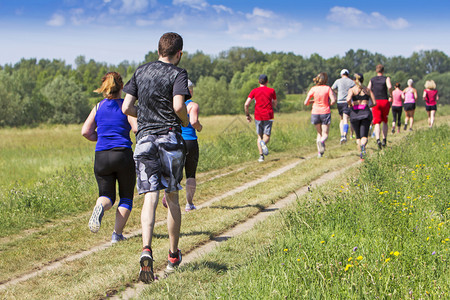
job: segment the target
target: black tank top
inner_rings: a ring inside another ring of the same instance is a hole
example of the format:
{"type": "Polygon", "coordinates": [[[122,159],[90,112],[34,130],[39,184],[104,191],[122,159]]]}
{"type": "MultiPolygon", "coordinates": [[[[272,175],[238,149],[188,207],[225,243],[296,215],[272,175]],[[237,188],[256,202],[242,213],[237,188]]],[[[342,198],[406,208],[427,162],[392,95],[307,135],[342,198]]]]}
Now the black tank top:
{"type": "Polygon", "coordinates": [[[371,89],[374,94],[376,100],[381,99],[388,99],[388,91],[386,83],[386,78],[388,77],[382,76],[376,76],[371,79],[371,89]]]}

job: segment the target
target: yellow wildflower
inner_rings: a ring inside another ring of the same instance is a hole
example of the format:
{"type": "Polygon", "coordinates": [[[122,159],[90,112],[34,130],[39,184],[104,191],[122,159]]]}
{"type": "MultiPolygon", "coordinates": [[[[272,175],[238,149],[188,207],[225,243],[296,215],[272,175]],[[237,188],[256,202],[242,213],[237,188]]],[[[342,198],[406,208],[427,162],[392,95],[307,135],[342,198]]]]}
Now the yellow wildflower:
{"type": "Polygon", "coordinates": [[[347,259],[349,260],[348,261],[350,262],[353,258],[351,257],[347,259]]]}
{"type": "Polygon", "coordinates": [[[400,253],[397,251],[395,251],[394,254],[395,256],[399,256],[400,253]]]}
{"type": "Polygon", "coordinates": [[[361,256],[359,256],[358,255],[357,260],[362,260],[364,258],[361,256]]]}
{"type": "Polygon", "coordinates": [[[390,261],[390,258],[388,258],[386,259],[385,260],[386,263],[390,261]]]}
{"type": "Polygon", "coordinates": [[[324,241],[319,242],[322,244],[326,242],[324,241]]]}
{"type": "Polygon", "coordinates": [[[344,270],[347,271],[348,271],[349,268],[354,266],[350,264],[347,264],[344,270]]]}
{"type": "Polygon", "coordinates": [[[284,248],[284,252],[287,252],[288,251],[287,247],[285,250],[284,248]]]}

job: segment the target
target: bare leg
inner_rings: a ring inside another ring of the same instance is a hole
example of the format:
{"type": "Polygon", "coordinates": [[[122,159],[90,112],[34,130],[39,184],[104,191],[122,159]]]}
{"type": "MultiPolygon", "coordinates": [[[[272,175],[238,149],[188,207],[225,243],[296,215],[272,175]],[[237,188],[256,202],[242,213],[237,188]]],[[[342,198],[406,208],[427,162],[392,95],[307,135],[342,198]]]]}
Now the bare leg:
{"type": "Polygon", "coordinates": [[[410,129],[412,129],[414,121],[414,116],[415,110],[414,110],[410,112],[410,129]]]}
{"type": "Polygon", "coordinates": [[[321,130],[322,128],[321,133],[322,131],[321,136],[321,141],[324,142],[328,139],[329,127],[329,125],[322,125],[321,128],[322,126],[321,130]]]}
{"type": "Polygon", "coordinates": [[[339,123],[340,131],[340,135],[342,138],[345,134],[344,133],[344,113],[343,116],[340,116],[340,125],[339,123]]]}
{"type": "Polygon", "coordinates": [[[143,247],[147,246],[151,246],[154,227],[155,221],[155,214],[158,203],[159,197],[159,191],[155,191],[153,192],[149,192],[145,194],[143,207],[142,208],[141,216],[142,236],[143,247]]]}
{"type": "Polygon", "coordinates": [[[430,126],[431,128],[434,124],[436,111],[434,110],[430,112],[430,117],[431,115],[430,122],[430,126]]]}
{"type": "Polygon", "coordinates": [[[261,148],[260,141],[263,140],[263,137],[259,135],[258,136],[257,141],[257,145],[259,152],[260,155],[263,155],[262,146],[261,148]]]}
{"type": "Polygon", "coordinates": [[[186,197],[187,203],[193,205],[193,199],[196,189],[196,179],[194,178],[187,178],[186,181],[186,197]]]}
{"type": "Polygon", "coordinates": [[[431,119],[431,111],[427,111],[428,121],[428,126],[431,127],[432,126],[431,119]]]}
{"type": "Polygon", "coordinates": [[[178,191],[174,191],[176,192],[166,193],[166,198],[168,206],[167,224],[168,228],[169,237],[170,251],[173,253],[177,252],[180,232],[181,222],[181,212],[180,208],[179,203],[178,191]]]}
{"type": "Polygon", "coordinates": [[[103,206],[103,210],[105,211],[109,210],[112,206],[112,203],[110,199],[106,197],[102,196],[101,196],[97,199],[96,204],[96,205],[101,204],[103,206]]]}
{"type": "Polygon", "coordinates": [[[265,134],[263,134],[263,138],[262,139],[265,143],[265,144],[269,143],[270,139],[270,136],[265,134]]]}
{"type": "Polygon", "coordinates": [[[118,207],[116,213],[115,223],[114,230],[118,235],[122,234],[127,221],[131,211],[124,207],[118,207]]]}
{"type": "Polygon", "coordinates": [[[388,130],[388,123],[383,122],[383,138],[385,139],[387,138],[388,130]]]}
{"type": "Polygon", "coordinates": [[[373,132],[374,130],[376,140],[379,140],[380,138],[380,124],[374,124],[373,127],[373,132]]]}

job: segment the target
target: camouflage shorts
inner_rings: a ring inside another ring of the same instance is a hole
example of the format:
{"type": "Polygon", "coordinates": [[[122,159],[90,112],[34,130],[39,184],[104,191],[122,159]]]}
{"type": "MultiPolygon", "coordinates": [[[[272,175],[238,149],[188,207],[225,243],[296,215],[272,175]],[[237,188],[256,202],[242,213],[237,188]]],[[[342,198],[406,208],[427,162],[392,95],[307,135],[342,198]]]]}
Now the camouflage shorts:
{"type": "Polygon", "coordinates": [[[149,192],[158,191],[164,189],[168,192],[172,192],[182,189],[179,183],[183,177],[183,171],[185,160],[185,148],[184,141],[180,133],[170,131],[166,134],[160,135],[146,135],[137,142],[134,153],[134,157],[136,165],[137,183],[138,193],[141,194],[149,192]]]}

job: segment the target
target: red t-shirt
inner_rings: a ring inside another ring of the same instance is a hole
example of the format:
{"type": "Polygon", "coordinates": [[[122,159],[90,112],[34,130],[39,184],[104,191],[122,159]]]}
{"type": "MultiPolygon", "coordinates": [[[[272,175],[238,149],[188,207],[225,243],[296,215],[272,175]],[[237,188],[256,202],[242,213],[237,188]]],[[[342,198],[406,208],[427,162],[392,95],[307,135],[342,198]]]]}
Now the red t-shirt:
{"type": "Polygon", "coordinates": [[[247,98],[255,99],[255,115],[254,113],[255,120],[261,121],[265,121],[270,120],[274,118],[274,114],[273,110],[272,101],[276,99],[276,94],[274,89],[265,86],[261,86],[261,87],[253,89],[247,98]]]}

